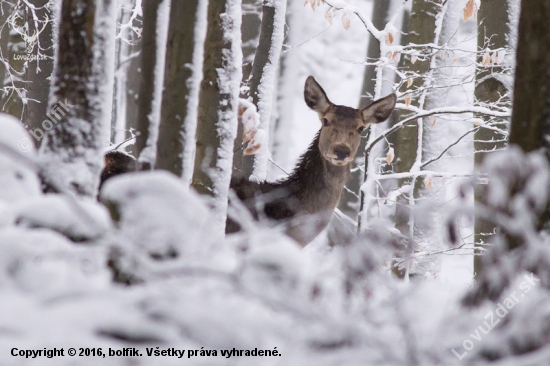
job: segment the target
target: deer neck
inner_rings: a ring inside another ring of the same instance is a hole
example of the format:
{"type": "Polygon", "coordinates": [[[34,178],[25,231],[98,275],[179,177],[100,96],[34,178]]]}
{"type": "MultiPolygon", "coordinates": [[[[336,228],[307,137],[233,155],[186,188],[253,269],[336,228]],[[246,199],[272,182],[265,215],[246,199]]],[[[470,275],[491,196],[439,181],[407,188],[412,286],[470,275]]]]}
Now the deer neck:
{"type": "Polygon", "coordinates": [[[313,214],[325,212],[332,213],[338,202],[342,190],[350,174],[350,164],[340,167],[331,163],[323,157],[319,147],[320,134],[318,133],[309,148],[302,156],[294,171],[287,181],[290,183],[290,189],[299,201],[301,209],[304,213],[313,214]]]}

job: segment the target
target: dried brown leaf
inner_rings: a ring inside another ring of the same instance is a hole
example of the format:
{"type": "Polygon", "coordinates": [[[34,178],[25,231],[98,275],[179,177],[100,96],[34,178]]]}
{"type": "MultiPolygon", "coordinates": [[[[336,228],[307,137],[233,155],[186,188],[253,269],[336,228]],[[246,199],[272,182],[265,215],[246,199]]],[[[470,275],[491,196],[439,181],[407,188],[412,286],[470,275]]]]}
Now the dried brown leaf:
{"type": "Polygon", "coordinates": [[[431,189],[433,186],[433,179],[431,175],[429,174],[425,176],[424,181],[424,185],[427,190],[431,190],[431,189]]]}
{"type": "Polygon", "coordinates": [[[392,147],[391,146],[388,150],[386,157],[386,161],[388,165],[392,163],[394,159],[394,148],[392,147]]]}
{"type": "Polygon", "coordinates": [[[437,121],[437,117],[434,115],[433,115],[429,117],[430,122],[430,126],[433,127],[434,127],[437,121]]]}
{"type": "Polygon", "coordinates": [[[405,94],[404,99],[405,104],[407,107],[410,106],[412,98],[410,93],[406,93],[408,94],[405,94]]]}
{"type": "Polygon", "coordinates": [[[482,59],[482,65],[486,67],[488,67],[491,62],[491,57],[488,51],[487,50],[482,59]]]}
{"type": "Polygon", "coordinates": [[[351,20],[350,16],[346,13],[345,12],[342,16],[342,21],[343,27],[347,30],[349,29],[351,24],[351,20]]]}
{"type": "Polygon", "coordinates": [[[261,144],[249,144],[245,149],[242,154],[246,156],[253,155],[261,148],[261,144]]]}
{"type": "Polygon", "coordinates": [[[392,33],[390,32],[389,31],[386,35],[385,39],[385,43],[388,45],[389,45],[393,44],[394,40],[394,37],[392,33]]]}
{"type": "Polygon", "coordinates": [[[476,18],[478,9],[477,5],[474,0],[469,0],[463,10],[463,20],[466,21],[470,18],[476,18]]]}
{"type": "Polygon", "coordinates": [[[257,130],[257,128],[253,127],[255,128],[249,129],[251,130],[245,131],[243,133],[243,142],[247,142],[252,140],[256,134],[257,130]]]}
{"type": "Polygon", "coordinates": [[[331,26],[333,23],[333,18],[334,14],[333,12],[333,8],[329,7],[325,14],[325,17],[331,26]]]}

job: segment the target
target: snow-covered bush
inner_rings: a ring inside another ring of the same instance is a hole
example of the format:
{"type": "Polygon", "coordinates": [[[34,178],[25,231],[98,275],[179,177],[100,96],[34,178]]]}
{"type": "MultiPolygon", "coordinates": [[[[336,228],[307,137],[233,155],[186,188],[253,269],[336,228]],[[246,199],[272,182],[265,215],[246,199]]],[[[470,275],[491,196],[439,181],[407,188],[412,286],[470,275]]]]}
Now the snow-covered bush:
{"type": "Polygon", "coordinates": [[[21,199],[29,197],[36,197],[41,194],[40,183],[36,172],[31,165],[36,156],[36,151],[33,143],[30,137],[17,119],[7,114],[0,113],[0,205],[0,213],[5,204],[13,203],[21,199]]]}

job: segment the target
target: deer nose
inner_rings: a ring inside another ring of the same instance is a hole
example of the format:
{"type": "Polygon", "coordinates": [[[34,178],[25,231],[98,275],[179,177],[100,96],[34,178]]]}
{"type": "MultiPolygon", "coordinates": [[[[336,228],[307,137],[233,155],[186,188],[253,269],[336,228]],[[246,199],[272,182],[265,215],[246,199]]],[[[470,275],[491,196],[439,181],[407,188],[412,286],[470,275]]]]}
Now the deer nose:
{"type": "Polygon", "coordinates": [[[334,153],[336,156],[338,160],[343,160],[350,156],[350,149],[346,146],[339,145],[334,147],[334,153]]]}

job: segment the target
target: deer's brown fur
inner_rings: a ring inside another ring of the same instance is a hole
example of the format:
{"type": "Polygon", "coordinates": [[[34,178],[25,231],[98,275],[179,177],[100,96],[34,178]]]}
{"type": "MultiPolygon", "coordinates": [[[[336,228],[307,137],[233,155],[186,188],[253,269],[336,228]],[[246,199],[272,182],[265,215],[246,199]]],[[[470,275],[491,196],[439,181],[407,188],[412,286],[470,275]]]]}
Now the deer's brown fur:
{"type": "MultiPolygon", "coordinates": [[[[370,125],[382,122],[388,118],[395,106],[396,96],[392,94],[375,102],[361,110],[334,104],[329,100],[325,92],[311,75],[305,80],[304,97],[307,105],[318,114],[322,127],[307,151],[302,155],[298,164],[291,175],[282,181],[254,183],[241,177],[232,179],[231,187],[236,193],[238,197],[253,214],[256,219],[267,218],[285,224],[285,233],[304,246],[313,240],[327,225],[339,199],[342,190],[350,174],[350,168],[357,152],[363,130],[370,125]]],[[[228,224],[228,232],[238,231],[238,225],[231,220],[228,224]]]]}

